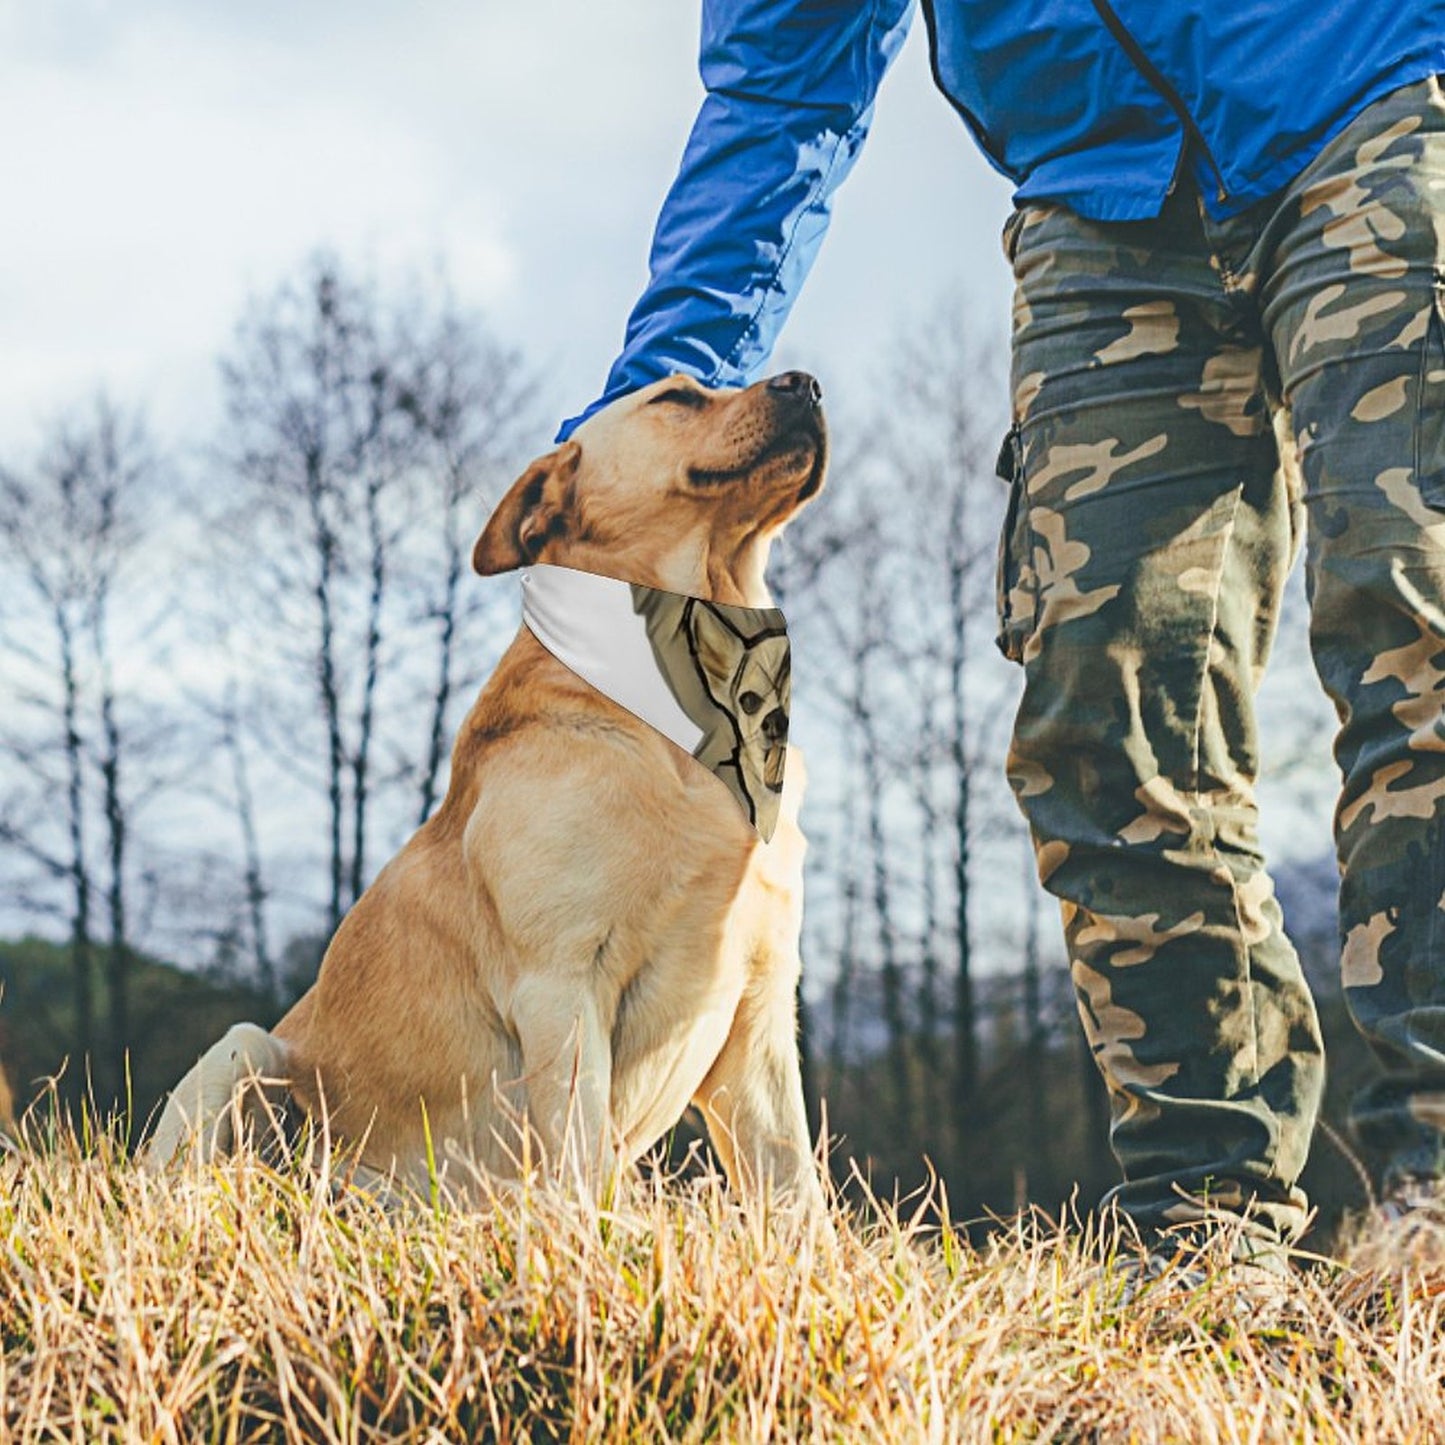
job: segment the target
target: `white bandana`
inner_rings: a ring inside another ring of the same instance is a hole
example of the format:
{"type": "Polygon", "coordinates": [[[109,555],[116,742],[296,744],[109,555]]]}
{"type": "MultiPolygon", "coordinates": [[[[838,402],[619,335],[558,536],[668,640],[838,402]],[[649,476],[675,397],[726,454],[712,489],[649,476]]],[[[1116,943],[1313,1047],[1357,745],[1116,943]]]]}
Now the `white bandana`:
{"type": "Polygon", "coordinates": [[[783,780],[790,695],[790,657],[784,617],[778,608],[750,608],[677,594],[549,563],[522,568],[523,623],[560,662],[696,758],[727,786],[764,840],[772,838],[783,780]]]}

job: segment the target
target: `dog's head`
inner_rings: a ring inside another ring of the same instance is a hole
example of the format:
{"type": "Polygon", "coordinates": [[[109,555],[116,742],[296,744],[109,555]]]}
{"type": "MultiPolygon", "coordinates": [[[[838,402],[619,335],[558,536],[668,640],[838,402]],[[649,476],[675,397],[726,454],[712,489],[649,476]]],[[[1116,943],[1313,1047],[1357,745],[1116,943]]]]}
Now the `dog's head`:
{"type": "Polygon", "coordinates": [[[535,563],[553,563],[680,593],[747,605],[766,604],[763,570],[771,540],[823,483],[828,447],[817,382],[805,373],[787,372],[743,389],[711,390],[683,376],[670,377],[617,400],[580,425],[566,444],[534,463],[503,497],[475,545],[472,563],[483,576],[535,563]]]}

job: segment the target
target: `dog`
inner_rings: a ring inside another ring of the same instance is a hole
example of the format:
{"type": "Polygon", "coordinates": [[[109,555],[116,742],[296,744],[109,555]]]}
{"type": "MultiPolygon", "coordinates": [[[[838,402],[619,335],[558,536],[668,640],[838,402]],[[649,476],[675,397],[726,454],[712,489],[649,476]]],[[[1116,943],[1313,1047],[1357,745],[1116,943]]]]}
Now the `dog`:
{"type": "Polygon", "coordinates": [[[323,1116],[333,1136],[359,1141],[362,1166],[380,1180],[421,1192],[456,1157],[490,1178],[513,1179],[537,1163],[602,1198],[617,1170],[634,1162],[696,1104],[731,1184],[740,1191],[779,1190],[815,1213],[823,1198],[804,1108],[796,1013],[805,842],[797,817],[806,778],[801,752],[781,746],[790,677],[776,638],[734,636],[717,604],[771,608],[764,572],[773,540],[824,484],[828,437],[815,380],[791,371],[743,389],[713,389],[676,375],[612,402],[524,472],[500,502],[475,543],[472,565],[483,577],[544,563],[597,574],[694,601],[685,618],[656,605],[646,619],[652,630],[684,627],[711,665],[691,678],[668,678],[678,697],[702,684],[720,721],[703,742],[707,766],[563,665],[523,625],[475,702],[455,741],[447,797],[348,912],[327,949],[314,985],[271,1032],[242,1023],[205,1054],[171,1095],[144,1157],[161,1168],[195,1140],[208,1157],[231,1148],[257,1103],[323,1116]],[[764,843],[739,800],[773,793],[777,825],[764,843]]]}

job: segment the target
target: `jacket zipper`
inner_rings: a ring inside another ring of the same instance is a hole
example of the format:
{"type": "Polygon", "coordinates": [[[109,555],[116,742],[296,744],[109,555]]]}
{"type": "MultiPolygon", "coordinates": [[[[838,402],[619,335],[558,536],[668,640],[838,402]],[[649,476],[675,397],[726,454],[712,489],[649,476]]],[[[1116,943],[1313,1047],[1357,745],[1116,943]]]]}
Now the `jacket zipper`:
{"type": "MultiPolygon", "coordinates": [[[[1230,198],[1222,177],[1222,172],[1182,98],[1159,69],[1148,57],[1116,14],[1108,0],[1092,0],[1094,8],[1116,41],[1143,76],[1162,96],[1175,112],[1189,137],[1197,144],[1213,174],[1216,185],[1216,202],[1223,203],[1230,198]]],[[[1169,188],[1171,193],[1177,183],[1184,159],[1186,149],[1182,147],[1169,188]]]]}

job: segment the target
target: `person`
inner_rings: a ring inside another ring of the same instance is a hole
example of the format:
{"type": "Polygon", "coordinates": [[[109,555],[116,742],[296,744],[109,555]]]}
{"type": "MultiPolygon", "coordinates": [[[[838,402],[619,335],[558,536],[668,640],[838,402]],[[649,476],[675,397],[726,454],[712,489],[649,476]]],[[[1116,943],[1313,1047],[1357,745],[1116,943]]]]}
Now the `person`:
{"type": "MultiPolygon", "coordinates": [[[[1042,883],[1059,898],[1081,1018],[1111,1097],[1110,1141],[1124,1178],[1107,1196],[1151,1240],[1234,1218],[1247,1252],[1284,1253],[1308,1223],[1300,1182],[1320,1104],[1325,1063],[1315,1005],[1283,926],[1258,839],[1254,785],[1260,760],[1254,705],[1294,553],[1306,531],[1312,658],[1341,721],[1335,749],[1343,783],[1336,820],[1345,998],[1383,1068],[1351,1101],[1351,1135],[1384,1157],[1385,1219],[1439,1207],[1445,1104],[1445,292],[1445,7],[1441,0],[1047,0],[924,0],[935,80],[995,167],[1017,184],[1002,243],[1013,270],[1012,423],[1000,461],[1012,491],[1000,556],[999,643],[1024,670],[1007,774],[1030,827],[1042,883]],[[1296,442],[1299,470],[1282,464],[1275,423],[1296,442]]],[[[701,73],[707,93],[655,230],[649,277],[601,396],[558,435],[618,395],[676,371],[713,385],[749,384],[763,367],[827,229],[832,199],[864,145],[879,88],[913,18],[910,0],[702,0],[701,73]]]]}

